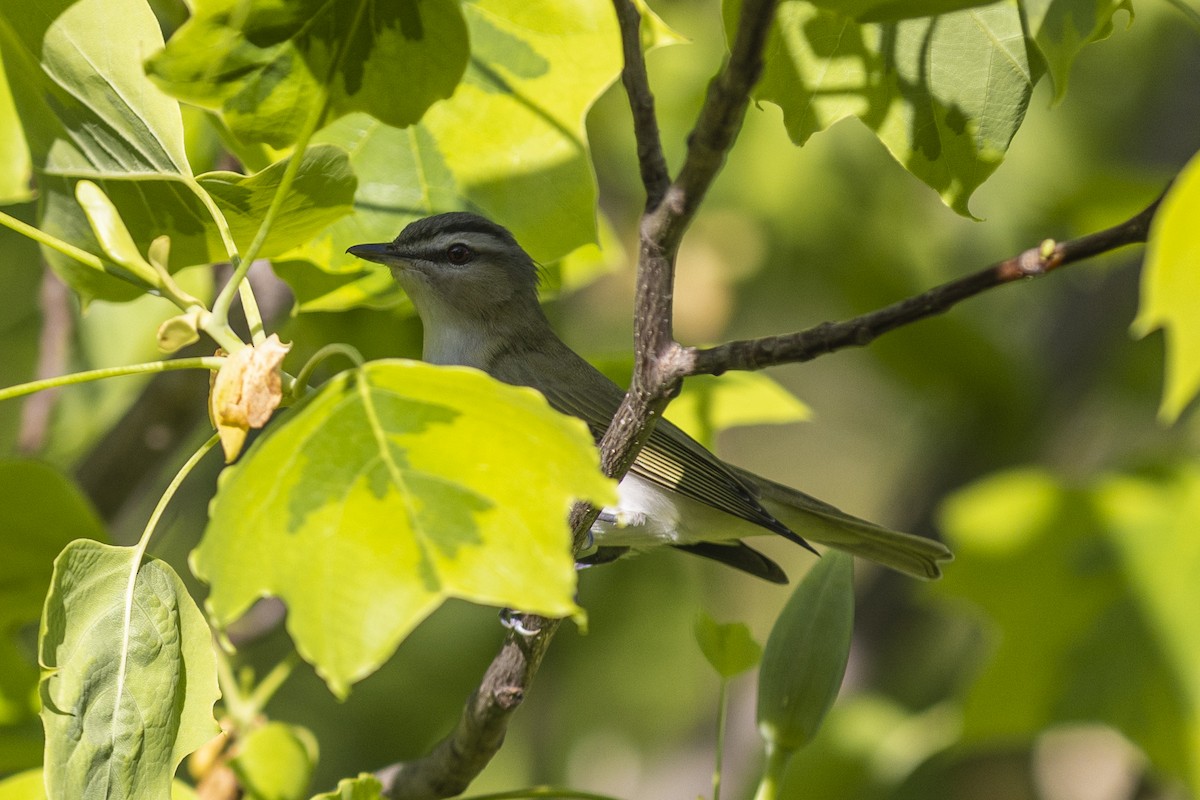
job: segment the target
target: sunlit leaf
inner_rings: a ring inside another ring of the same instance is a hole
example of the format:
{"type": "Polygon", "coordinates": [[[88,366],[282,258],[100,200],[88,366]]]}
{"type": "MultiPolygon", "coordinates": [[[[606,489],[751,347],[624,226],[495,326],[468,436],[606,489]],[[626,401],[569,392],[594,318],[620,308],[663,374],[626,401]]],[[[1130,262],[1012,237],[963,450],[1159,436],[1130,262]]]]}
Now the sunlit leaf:
{"type": "Polygon", "coordinates": [[[215,659],[209,627],[177,575],[166,563],[154,559],[140,563],[136,549],[115,547],[88,540],[75,540],[55,560],[54,576],[42,619],[39,652],[44,671],[41,683],[42,719],[46,734],[46,785],[51,797],[158,797],[167,793],[176,768],[184,757],[218,732],[211,710],[218,696],[215,659]]]}
{"type": "Polygon", "coordinates": [[[1132,328],[1135,335],[1144,336],[1156,329],[1163,328],[1166,342],[1166,380],[1159,416],[1165,421],[1175,421],[1200,389],[1200,316],[1196,313],[1200,299],[1200,240],[1194,223],[1200,213],[1200,155],[1190,161],[1170,188],[1152,223],[1142,275],[1140,309],[1132,328]]]}
{"type": "Polygon", "coordinates": [[[532,390],[504,385],[473,369],[435,367],[417,362],[378,361],[337,376],[276,425],[224,474],[205,537],[193,556],[194,571],[213,586],[208,605],[219,624],[230,624],[263,594],[279,595],[289,605],[287,624],[298,649],[339,695],[386,660],[405,636],[448,597],[559,616],[578,614],[574,600],[575,572],[565,515],[573,499],[612,500],[612,485],[598,473],[598,457],[589,433],[580,421],[556,413],[532,390]]]}
{"type": "Polygon", "coordinates": [[[1026,741],[1054,723],[1095,721],[1112,725],[1145,751],[1158,769],[1185,780],[1194,791],[1200,784],[1200,682],[1194,665],[1200,662],[1200,639],[1190,611],[1200,605],[1200,591],[1194,579],[1200,567],[1200,542],[1194,534],[1200,523],[1200,470],[1190,465],[1155,476],[1117,476],[1083,487],[1069,487],[1046,472],[1029,470],[997,474],[954,495],[944,508],[941,523],[960,560],[934,592],[975,604],[994,631],[992,655],[968,691],[962,713],[967,742],[1026,741]],[[1013,691],[1012,675],[1022,674],[1019,691],[1013,691]]]}
{"type": "Polygon", "coordinates": [[[433,101],[449,96],[462,75],[468,56],[466,31],[459,5],[451,0],[427,0],[417,3],[400,0],[357,0],[334,4],[318,1],[240,3],[236,0],[198,0],[187,23],[177,31],[165,48],[147,61],[146,70],[160,85],[182,100],[220,111],[233,131],[245,140],[283,147],[294,143],[301,128],[328,97],[330,119],[356,111],[365,112],[390,125],[404,127],[417,121],[433,101]]]}
{"type": "Polygon", "coordinates": [[[709,614],[702,613],[697,616],[694,628],[694,635],[706,659],[723,679],[731,678],[757,665],[762,657],[762,648],[753,638],[747,626],[743,623],[718,624],[709,614]]]}
{"type": "Polygon", "coordinates": [[[848,661],[854,614],[853,556],[833,550],[826,552],[801,580],[777,620],[767,641],[760,673],[757,712],[760,733],[770,747],[788,751],[802,747],[813,738],[838,694],[848,661]]]}
{"type": "MultiPolygon", "coordinates": [[[[755,94],[781,107],[790,137],[797,145],[842,119],[853,115],[874,132],[900,164],[939,193],[946,205],[969,217],[969,196],[997,168],[1025,114],[1035,78],[1026,47],[1020,12],[1015,3],[1005,2],[948,13],[935,17],[880,24],[860,24],[849,17],[796,0],[782,2],[767,50],[766,69],[755,94]]],[[[740,5],[738,0],[726,0],[725,11],[728,31],[740,5]]]]}

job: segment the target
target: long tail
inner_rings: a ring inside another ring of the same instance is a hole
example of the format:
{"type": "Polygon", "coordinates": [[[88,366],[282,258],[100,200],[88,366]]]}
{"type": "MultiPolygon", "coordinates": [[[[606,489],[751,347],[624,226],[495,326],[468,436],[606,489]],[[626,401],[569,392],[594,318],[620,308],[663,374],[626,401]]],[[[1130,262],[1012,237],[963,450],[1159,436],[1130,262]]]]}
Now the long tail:
{"type": "Polygon", "coordinates": [[[953,560],[953,553],[943,544],[935,540],[890,530],[847,514],[830,505],[799,491],[735,468],[740,477],[758,490],[760,500],[771,513],[802,537],[866,558],[917,578],[931,580],[941,576],[940,562],[953,560]]]}

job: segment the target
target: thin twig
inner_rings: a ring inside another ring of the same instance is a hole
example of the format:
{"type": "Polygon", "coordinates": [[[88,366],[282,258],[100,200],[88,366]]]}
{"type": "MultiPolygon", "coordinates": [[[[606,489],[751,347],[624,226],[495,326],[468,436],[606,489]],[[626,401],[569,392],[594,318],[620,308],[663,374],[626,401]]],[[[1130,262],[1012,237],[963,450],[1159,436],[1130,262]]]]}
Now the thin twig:
{"type": "Polygon", "coordinates": [[[670,175],[662,149],[653,95],[650,89],[640,34],[641,15],[632,0],[613,0],[621,34],[624,59],[622,80],[631,108],[641,176],[646,193],[646,208],[651,209],[659,205],[670,183],[670,175]]]}
{"type": "Polygon", "coordinates": [[[974,273],[872,312],[837,323],[827,322],[800,332],[732,342],[711,348],[689,350],[690,358],[684,357],[677,362],[683,376],[703,374],[717,375],[730,370],[756,370],[779,364],[803,362],[847,347],[864,346],[886,332],[944,312],[961,301],[996,287],[1019,280],[1040,277],[1058,268],[1126,245],[1145,242],[1152,219],[1162,200],[1161,196],[1131,219],[1108,229],[1072,240],[1057,243],[1049,242],[992,265],[974,273]]]}

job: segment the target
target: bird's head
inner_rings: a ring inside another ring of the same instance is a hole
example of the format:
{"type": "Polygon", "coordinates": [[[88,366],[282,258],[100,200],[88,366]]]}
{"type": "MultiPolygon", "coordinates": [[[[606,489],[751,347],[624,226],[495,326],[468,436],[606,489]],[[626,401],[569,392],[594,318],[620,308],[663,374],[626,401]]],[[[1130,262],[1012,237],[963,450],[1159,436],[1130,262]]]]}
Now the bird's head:
{"type": "Polygon", "coordinates": [[[493,320],[537,307],[538,267],[507,229],[480,216],[465,212],[451,212],[413,221],[390,243],[352,245],[347,252],[358,257],[388,266],[398,282],[412,300],[419,314],[427,325],[432,321],[468,323],[493,320]]]}

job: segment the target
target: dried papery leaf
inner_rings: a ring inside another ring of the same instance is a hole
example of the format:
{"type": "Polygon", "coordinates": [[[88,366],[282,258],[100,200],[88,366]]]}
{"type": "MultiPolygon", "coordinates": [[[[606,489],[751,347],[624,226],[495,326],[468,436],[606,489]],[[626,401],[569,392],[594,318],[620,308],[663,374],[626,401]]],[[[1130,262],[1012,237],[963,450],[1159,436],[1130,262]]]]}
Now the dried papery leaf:
{"type": "Polygon", "coordinates": [[[220,436],[227,463],[232,462],[239,455],[249,429],[264,426],[282,399],[281,363],[292,345],[284,345],[275,333],[257,346],[244,348],[230,355],[217,373],[212,385],[210,397],[211,418],[220,436]]]}

